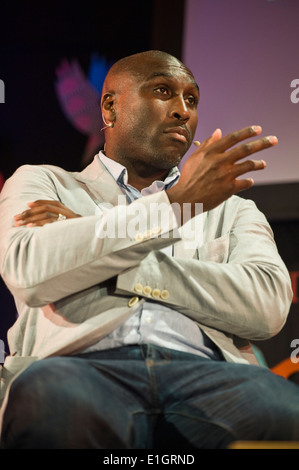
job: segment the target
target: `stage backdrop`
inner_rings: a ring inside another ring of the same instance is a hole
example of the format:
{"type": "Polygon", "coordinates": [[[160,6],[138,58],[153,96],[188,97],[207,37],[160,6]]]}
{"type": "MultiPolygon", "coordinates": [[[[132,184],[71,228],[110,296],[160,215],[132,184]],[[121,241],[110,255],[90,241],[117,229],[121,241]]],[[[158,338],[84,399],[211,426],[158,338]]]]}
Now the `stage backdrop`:
{"type": "MultiPolygon", "coordinates": [[[[299,162],[298,154],[299,144],[299,60],[298,52],[299,36],[298,20],[299,14],[299,2],[295,0],[186,0],[182,60],[190,67],[198,81],[201,93],[197,139],[201,141],[211,134],[217,127],[222,128],[224,134],[248,125],[257,124],[262,126],[264,135],[276,135],[280,143],[273,149],[264,151],[261,157],[267,161],[267,169],[261,172],[251,174],[257,186],[239,195],[252,198],[266,215],[273,229],[279,250],[290,272],[294,293],[293,303],[287,323],[280,334],[271,340],[257,343],[270,367],[285,360],[299,367],[299,296],[298,292],[299,266],[299,162]]],[[[294,374],[291,379],[299,382],[299,374],[294,374]]]]}
{"type": "Polygon", "coordinates": [[[252,175],[257,183],[262,184],[290,182],[299,182],[299,160],[298,156],[299,140],[298,126],[299,122],[299,58],[298,54],[299,34],[298,22],[299,14],[299,0],[186,0],[185,22],[183,44],[183,61],[191,68],[199,83],[201,94],[199,113],[198,140],[204,139],[219,127],[226,133],[251,124],[262,125],[265,135],[274,134],[279,138],[279,145],[274,149],[263,152],[263,158],[269,162],[266,170],[252,175]]]}

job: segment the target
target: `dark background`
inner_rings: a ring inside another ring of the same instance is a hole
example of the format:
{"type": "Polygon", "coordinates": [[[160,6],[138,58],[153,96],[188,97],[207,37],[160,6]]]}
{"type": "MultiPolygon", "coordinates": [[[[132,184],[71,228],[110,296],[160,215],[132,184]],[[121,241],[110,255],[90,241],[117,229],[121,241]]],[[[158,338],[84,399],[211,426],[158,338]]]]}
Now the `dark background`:
{"type": "MultiPolygon", "coordinates": [[[[77,59],[84,71],[88,72],[91,56],[95,52],[105,57],[108,62],[113,62],[124,56],[149,49],[161,49],[181,59],[184,18],[184,0],[128,0],[124,2],[95,1],[73,2],[64,1],[38,2],[30,0],[13,2],[2,0],[0,8],[0,78],[5,82],[5,103],[0,105],[0,170],[6,179],[23,163],[39,164],[44,163],[61,166],[71,171],[81,170],[82,158],[87,138],[72,126],[61,110],[55,91],[56,69],[64,58],[77,59]]],[[[299,184],[258,186],[241,195],[252,198],[266,215],[272,226],[280,253],[291,272],[299,272],[299,207],[298,198],[299,184]]],[[[299,337],[299,312],[298,295],[294,295],[294,301],[287,324],[279,335],[269,341],[258,343],[270,367],[291,355],[290,341],[299,337]]],[[[15,320],[15,308],[10,294],[0,278],[0,338],[5,339],[7,329],[15,320]]],[[[299,287],[296,280],[295,291],[299,287]]]]}
{"type": "MultiPolygon", "coordinates": [[[[0,171],[6,179],[22,164],[40,164],[45,163],[61,166],[71,171],[81,170],[81,161],[87,138],[73,127],[62,111],[55,91],[56,69],[64,58],[71,60],[76,59],[87,75],[91,58],[94,52],[106,58],[108,62],[113,62],[122,57],[149,49],[161,49],[181,58],[184,11],[184,0],[128,0],[124,2],[94,1],[83,1],[73,2],[60,0],[46,1],[13,1],[2,0],[0,7],[0,78],[5,84],[5,103],[0,105],[0,171]]],[[[14,303],[10,294],[0,277],[0,338],[6,340],[6,331],[14,321],[16,315],[14,303]]]]}
{"type": "Polygon", "coordinates": [[[66,119],[59,105],[55,91],[56,70],[62,59],[77,59],[86,73],[90,63],[91,54],[95,52],[106,57],[108,62],[113,62],[124,56],[152,48],[164,49],[180,58],[183,14],[183,0],[162,1],[149,0],[145,1],[129,0],[124,2],[92,1],[67,2],[63,1],[39,2],[30,0],[13,2],[2,0],[0,8],[0,78],[5,82],[5,104],[0,105],[0,152],[1,158],[0,169],[7,178],[19,166],[25,162],[35,164],[46,162],[63,166],[70,170],[79,170],[80,160],[86,141],[86,136],[78,132],[66,119]]]}

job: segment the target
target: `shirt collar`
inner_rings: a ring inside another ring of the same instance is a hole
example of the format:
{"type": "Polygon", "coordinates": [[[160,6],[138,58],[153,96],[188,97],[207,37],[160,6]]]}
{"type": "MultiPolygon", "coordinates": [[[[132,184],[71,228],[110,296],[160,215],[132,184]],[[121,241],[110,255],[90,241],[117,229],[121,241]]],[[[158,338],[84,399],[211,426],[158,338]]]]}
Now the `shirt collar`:
{"type": "MultiPolygon", "coordinates": [[[[101,150],[98,155],[101,161],[109,172],[113,177],[117,183],[121,185],[128,186],[128,173],[126,167],[119,163],[107,157],[101,150]]],[[[155,181],[148,187],[143,189],[141,193],[144,195],[170,188],[172,186],[177,182],[180,176],[180,172],[177,166],[171,168],[167,176],[163,182],[159,180],[155,181]]]]}

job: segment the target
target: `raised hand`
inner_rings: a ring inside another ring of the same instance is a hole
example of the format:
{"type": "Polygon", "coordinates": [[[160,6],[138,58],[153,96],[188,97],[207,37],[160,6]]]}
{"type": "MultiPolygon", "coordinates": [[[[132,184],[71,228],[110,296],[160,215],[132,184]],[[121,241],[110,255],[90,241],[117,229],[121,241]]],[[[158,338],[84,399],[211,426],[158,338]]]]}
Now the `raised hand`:
{"type": "Polygon", "coordinates": [[[251,187],[254,183],[253,178],[238,178],[248,172],[265,169],[266,165],[265,160],[259,160],[247,159],[241,162],[241,160],[250,155],[275,145],[279,142],[275,136],[270,136],[247,142],[242,142],[246,139],[259,135],[262,131],[261,126],[251,126],[231,133],[222,138],[222,133],[219,128],[207,139],[202,144],[196,143],[198,147],[186,162],[183,168],[179,182],[167,191],[168,196],[171,203],[175,202],[181,205],[184,203],[202,203],[204,211],[211,210],[234,194],[251,187]]]}

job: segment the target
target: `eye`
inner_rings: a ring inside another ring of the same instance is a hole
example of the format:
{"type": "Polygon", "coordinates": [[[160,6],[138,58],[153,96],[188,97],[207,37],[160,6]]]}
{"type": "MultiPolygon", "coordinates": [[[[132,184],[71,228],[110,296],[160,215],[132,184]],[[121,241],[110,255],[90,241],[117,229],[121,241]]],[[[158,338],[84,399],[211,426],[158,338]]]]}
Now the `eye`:
{"type": "Polygon", "coordinates": [[[167,95],[169,92],[167,87],[163,86],[158,86],[160,87],[156,87],[154,90],[155,92],[163,95],[167,95]]]}
{"type": "Polygon", "coordinates": [[[187,100],[189,104],[193,106],[197,104],[197,100],[193,95],[190,95],[186,98],[186,102],[187,100]]]}

